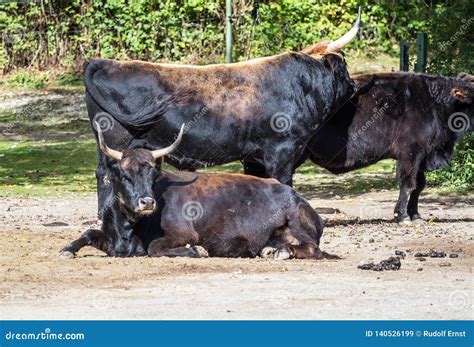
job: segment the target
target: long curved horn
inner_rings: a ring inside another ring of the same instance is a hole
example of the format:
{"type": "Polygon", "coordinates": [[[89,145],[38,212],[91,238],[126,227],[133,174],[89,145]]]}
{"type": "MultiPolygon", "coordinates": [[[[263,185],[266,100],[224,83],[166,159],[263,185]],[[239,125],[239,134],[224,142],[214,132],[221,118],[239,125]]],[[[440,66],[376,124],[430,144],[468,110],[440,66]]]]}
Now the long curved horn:
{"type": "Polygon", "coordinates": [[[123,154],[122,152],[111,149],[106,145],[103,135],[101,127],[99,123],[95,121],[95,127],[98,134],[99,146],[100,150],[107,156],[111,158],[111,159],[120,160],[122,159],[123,154]]]}
{"type": "Polygon", "coordinates": [[[358,32],[361,19],[361,7],[359,7],[357,20],[356,21],[350,31],[345,34],[340,38],[328,44],[327,49],[327,51],[334,52],[338,52],[342,50],[357,34],[358,32]]]}
{"type": "Polygon", "coordinates": [[[181,127],[180,131],[175,141],[169,146],[162,149],[154,150],[152,152],[154,159],[157,159],[164,156],[169,154],[176,150],[180,143],[183,135],[184,133],[184,122],[181,127]]]}

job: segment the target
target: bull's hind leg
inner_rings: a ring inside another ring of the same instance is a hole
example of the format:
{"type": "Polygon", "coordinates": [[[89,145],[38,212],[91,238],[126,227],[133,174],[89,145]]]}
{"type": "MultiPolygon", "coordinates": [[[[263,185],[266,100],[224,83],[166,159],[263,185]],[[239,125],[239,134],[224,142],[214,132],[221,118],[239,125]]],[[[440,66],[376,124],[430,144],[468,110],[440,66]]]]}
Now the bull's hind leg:
{"type": "Polygon", "coordinates": [[[279,247],[276,251],[274,255],[274,259],[280,260],[293,259],[320,259],[324,258],[324,253],[320,250],[318,245],[313,242],[305,241],[298,245],[288,245],[279,247]]]}
{"type": "Polygon", "coordinates": [[[411,220],[407,212],[408,200],[413,191],[415,190],[416,186],[417,175],[420,162],[421,161],[415,158],[411,160],[398,160],[397,165],[397,174],[399,178],[400,182],[400,191],[398,200],[394,210],[394,216],[397,222],[402,223],[409,223],[411,220]]]}
{"type": "Polygon", "coordinates": [[[101,230],[93,229],[89,229],[80,236],[80,238],[72,242],[66,246],[59,252],[58,256],[65,258],[73,258],[78,251],[82,248],[86,246],[91,246],[96,248],[110,255],[113,249],[113,245],[111,241],[101,230]]]}
{"type": "Polygon", "coordinates": [[[421,218],[418,211],[418,205],[419,197],[421,193],[425,187],[426,184],[425,173],[421,171],[419,171],[417,175],[416,182],[416,187],[411,194],[408,203],[407,212],[411,219],[412,220],[416,220],[421,218]]]}
{"type": "Polygon", "coordinates": [[[288,227],[295,240],[290,244],[283,245],[278,248],[274,255],[274,259],[289,259],[293,258],[300,259],[311,259],[334,258],[338,258],[321,251],[319,245],[323,230],[323,224],[321,219],[317,213],[312,209],[310,205],[298,198],[295,199],[300,200],[295,204],[294,211],[291,211],[288,218],[288,227]]]}

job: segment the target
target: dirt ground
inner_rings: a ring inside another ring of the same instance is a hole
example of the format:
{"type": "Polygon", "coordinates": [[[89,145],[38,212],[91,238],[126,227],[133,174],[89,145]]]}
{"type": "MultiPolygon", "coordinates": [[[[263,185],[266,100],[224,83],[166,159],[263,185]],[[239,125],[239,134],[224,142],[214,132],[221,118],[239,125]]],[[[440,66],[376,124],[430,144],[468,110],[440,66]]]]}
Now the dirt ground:
{"type": "Polygon", "coordinates": [[[362,194],[355,197],[329,197],[307,196],[313,207],[336,207],[341,213],[322,214],[326,224],[321,246],[325,251],[339,255],[344,259],[315,261],[259,259],[109,258],[91,248],[84,248],[75,259],[57,258],[58,251],[96,221],[96,196],[92,194],[57,197],[20,199],[0,198],[0,263],[2,278],[0,285],[0,319],[473,319],[474,209],[472,196],[442,197],[427,193],[422,196],[420,210],[428,221],[401,226],[390,221],[397,192],[362,194]],[[378,262],[393,255],[396,249],[407,253],[399,271],[364,271],[356,267],[363,262],[378,262]],[[447,258],[429,258],[420,262],[413,254],[432,250],[448,253],[447,258]],[[459,258],[449,258],[450,253],[457,253],[459,258]]]}

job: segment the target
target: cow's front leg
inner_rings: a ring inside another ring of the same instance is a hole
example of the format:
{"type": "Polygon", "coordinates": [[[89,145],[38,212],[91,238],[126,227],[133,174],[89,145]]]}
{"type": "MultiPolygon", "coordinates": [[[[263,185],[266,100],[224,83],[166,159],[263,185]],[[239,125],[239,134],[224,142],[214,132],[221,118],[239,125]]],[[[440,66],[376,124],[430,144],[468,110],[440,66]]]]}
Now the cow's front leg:
{"type": "Polygon", "coordinates": [[[166,233],[163,237],[153,240],[148,247],[148,255],[154,257],[160,257],[164,256],[171,257],[208,257],[208,253],[202,246],[194,245],[198,242],[199,236],[193,231],[188,232],[166,233]]]}
{"type": "Polygon", "coordinates": [[[407,212],[407,207],[409,198],[416,186],[416,176],[418,172],[418,165],[414,165],[413,161],[405,160],[406,161],[399,160],[397,163],[397,174],[399,178],[400,182],[400,191],[398,200],[394,210],[394,216],[396,221],[400,223],[407,223],[412,222],[407,212]]]}
{"type": "Polygon", "coordinates": [[[408,203],[407,212],[411,219],[412,220],[416,220],[421,218],[418,211],[418,205],[419,197],[421,193],[425,187],[426,183],[425,173],[421,171],[419,171],[417,175],[416,182],[416,187],[411,194],[408,203]]]}
{"type": "Polygon", "coordinates": [[[65,258],[73,258],[78,251],[82,248],[86,246],[91,246],[96,248],[104,252],[109,255],[112,251],[113,247],[112,241],[100,230],[94,229],[90,229],[85,232],[76,240],[72,242],[66,246],[59,252],[58,256],[65,258]]]}

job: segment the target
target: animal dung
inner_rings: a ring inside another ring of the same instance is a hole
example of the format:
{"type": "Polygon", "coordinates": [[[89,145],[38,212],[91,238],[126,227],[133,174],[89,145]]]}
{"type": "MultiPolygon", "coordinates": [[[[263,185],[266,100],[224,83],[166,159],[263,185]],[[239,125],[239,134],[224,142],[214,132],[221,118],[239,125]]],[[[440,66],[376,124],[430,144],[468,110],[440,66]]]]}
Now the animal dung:
{"type": "Polygon", "coordinates": [[[358,268],[362,270],[384,271],[396,271],[400,269],[401,265],[400,257],[396,256],[398,257],[389,257],[388,259],[380,261],[378,264],[370,263],[359,265],[358,268]]]}
{"type": "Polygon", "coordinates": [[[395,255],[400,256],[402,259],[405,258],[406,254],[405,252],[399,250],[395,250],[395,255]]]}

